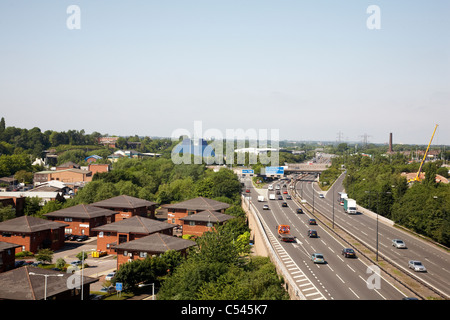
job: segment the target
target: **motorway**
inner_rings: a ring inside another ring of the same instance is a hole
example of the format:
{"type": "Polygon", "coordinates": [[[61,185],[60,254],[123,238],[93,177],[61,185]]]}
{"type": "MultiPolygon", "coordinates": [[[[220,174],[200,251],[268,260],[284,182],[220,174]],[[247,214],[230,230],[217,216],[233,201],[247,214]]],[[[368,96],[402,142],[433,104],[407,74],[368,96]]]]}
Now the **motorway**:
{"type": "MultiPolygon", "coordinates": [[[[250,180],[246,180],[246,185],[250,190],[250,196],[252,204],[258,210],[265,226],[269,231],[269,238],[279,258],[304,298],[310,300],[333,300],[399,300],[409,295],[393,285],[382,275],[376,279],[376,274],[369,269],[370,264],[363,257],[351,258],[345,258],[341,255],[342,249],[346,247],[342,241],[331,234],[321,225],[309,225],[309,218],[313,218],[307,212],[297,215],[296,210],[300,205],[294,200],[268,200],[269,189],[254,189],[250,180]],[[277,236],[276,227],[280,224],[290,224],[291,232],[296,238],[294,243],[281,242],[277,236]],[[311,261],[312,253],[320,253],[324,255],[326,264],[316,264],[311,261]],[[310,228],[318,231],[318,238],[309,238],[306,233],[310,228]],[[258,197],[261,193],[267,199],[263,202],[258,202],[258,197]],[[271,210],[262,210],[264,204],[268,204],[271,210]],[[281,207],[283,201],[287,202],[287,207],[281,207]]],[[[282,196],[286,198],[285,190],[290,192],[290,188],[283,188],[284,184],[289,182],[279,182],[282,196]]]]}
{"type": "MultiPolygon", "coordinates": [[[[450,254],[446,251],[432,243],[419,238],[398,228],[380,222],[378,220],[378,245],[379,255],[383,257],[412,276],[416,277],[448,299],[450,298],[450,254]],[[427,269],[427,272],[416,272],[408,268],[408,260],[418,260],[422,262],[427,269]],[[406,243],[407,249],[398,249],[392,246],[392,239],[401,239],[406,243]]],[[[332,216],[333,192],[335,201],[334,214],[335,224],[344,229],[360,241],[375,251],[376,247],[377,223],[376,218],[359,212],[355,215],[346,214],[337,201],[339,192],[344,190],[342,183],[344,177],[343,173],[329,191],[325,192],[318,191],[317,187],[313,182],[313,175],[308,175],[304,177],[296,182],[296,190],[309,204],[313,205],[313,194],[314,196],[314,207],[331,220],[332,216]],[[321,192],[325,198],[318,197],[321,192]]],[[[376,201],[376,195],[373,200],[376,201]]]]}

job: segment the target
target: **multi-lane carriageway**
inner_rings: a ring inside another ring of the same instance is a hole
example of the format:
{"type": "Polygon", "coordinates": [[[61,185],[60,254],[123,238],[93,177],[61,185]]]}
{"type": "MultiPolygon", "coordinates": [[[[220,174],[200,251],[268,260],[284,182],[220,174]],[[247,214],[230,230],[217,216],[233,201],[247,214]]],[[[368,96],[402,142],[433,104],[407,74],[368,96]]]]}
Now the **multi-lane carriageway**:
{"type": "MultiPolygon", "coordinates": [[[[300,207],[296,200],[268,200],[269,191],[265,189],[256,189],[251,186],[251,181],[247,180],[246,185],[250,190],[251,203],[258,211],[265,229],[269,231],[268,236],[273,248],[303,297],[307,299],[330,299],[353,300],[357,299],[368,300],[397,300],[413,295],[402,287],[392,284],[390,279],[381,273],[378,283],[372,270],[370,262],[362,257],[358,257],[355,259],[343,257],[341,253],[343,248],[347,247],[342,241],[328,232],[326,228],[319,225],[309,225],[309,218],[313,218],[306,212],[298,215],[295,210],[300,207]],[[276,227],[280,224],[288,224],[291,228],[291,233],[297,238],[295,243],[281,242],[277,236],[276,227]],[[327,264],[314,264],[311,260],[312,253],[320,253],[324,255],[327,264]],[[311,229],[317,230],[318,238],[309,238],[306,232],[311,229]],[[266,201],[262,202],[257,201],[258,195],[264,195],[266,201]],[[271,210],[263,210],[263,204],[268,204],[271,210]],[[283,201],[288,203],[287,207],[281,207],[283,201]]],[[[286,194],[282,194],[284,190],[292,191],[288,188],[282,188],[284,182],[280,182],[282,196],[286,199],[286,194]]]]}

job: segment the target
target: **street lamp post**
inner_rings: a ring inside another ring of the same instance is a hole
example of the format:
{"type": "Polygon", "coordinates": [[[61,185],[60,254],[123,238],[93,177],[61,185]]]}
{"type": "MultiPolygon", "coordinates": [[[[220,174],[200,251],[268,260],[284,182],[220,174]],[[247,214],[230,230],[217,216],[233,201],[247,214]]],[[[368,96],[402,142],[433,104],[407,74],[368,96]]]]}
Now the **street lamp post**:
{"type": "Polygon", "coordinates": [[[27,273],[30,275],[33,275],[44,276],[45,280],[44,285],[44,300],[47,300],[47,278],[51,276],[56,277],[61,277],[64,275],[62,274],[53,275],[51,274],[39,274],[32,272],[27,273]]]}

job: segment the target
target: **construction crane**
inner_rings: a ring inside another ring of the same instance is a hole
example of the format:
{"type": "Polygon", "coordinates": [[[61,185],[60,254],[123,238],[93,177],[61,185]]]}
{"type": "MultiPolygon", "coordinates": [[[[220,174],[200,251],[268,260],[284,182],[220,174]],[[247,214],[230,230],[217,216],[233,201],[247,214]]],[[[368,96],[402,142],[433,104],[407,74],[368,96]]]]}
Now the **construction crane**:
{"type": "Polygon", "coordinates": [[[408,182],[413,182],[420,181],[420,175],[422,168],[427,156],[429,149],[435,133],[438,126],[438,124],[436,124],[434,130],[427,148],[422,161],[421,163],[418,171],[415,178],[409,180],[408,182]]]}

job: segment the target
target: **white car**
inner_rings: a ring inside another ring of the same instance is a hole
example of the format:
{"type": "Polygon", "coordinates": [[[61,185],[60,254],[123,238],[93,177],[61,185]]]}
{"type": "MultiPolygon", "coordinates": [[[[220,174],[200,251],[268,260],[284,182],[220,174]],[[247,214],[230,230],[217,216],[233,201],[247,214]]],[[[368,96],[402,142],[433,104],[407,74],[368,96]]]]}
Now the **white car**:
{"type": "Polygon", "coordinates": [[[408,263],[409,268],[413,269],[414,271],[421,272],[425,272],[427,271],[425,267],[420,261],[414,260],[410,260],[408,263]]]}
{"type": "Polygon", "coordinates": [[[324,256],[322,254],[318,253],[314,253],[313,255],[312,253],[311,260],[315,263],[319,263],[324,264],[325,262],[324,256]]]}
{"type": "Polygon", "coordinates": [[[405,242],[399,239],[393,239],[392,242],[392,246],[396,247],[397,248],[405,248],[405,249],[407,248],[405,242]]]}
{"type": "Polygon", "coordinates": [[[115,272],[108,273],[105,278],[105,281],[111,281],[114,276],[115,276],[116,272],[114,271],[115,272]]]}
{"type": "Polygon", "coordinates": [[[319,194],[319,198],[324,198],[324,195],[323,194],[319,194]]]}

